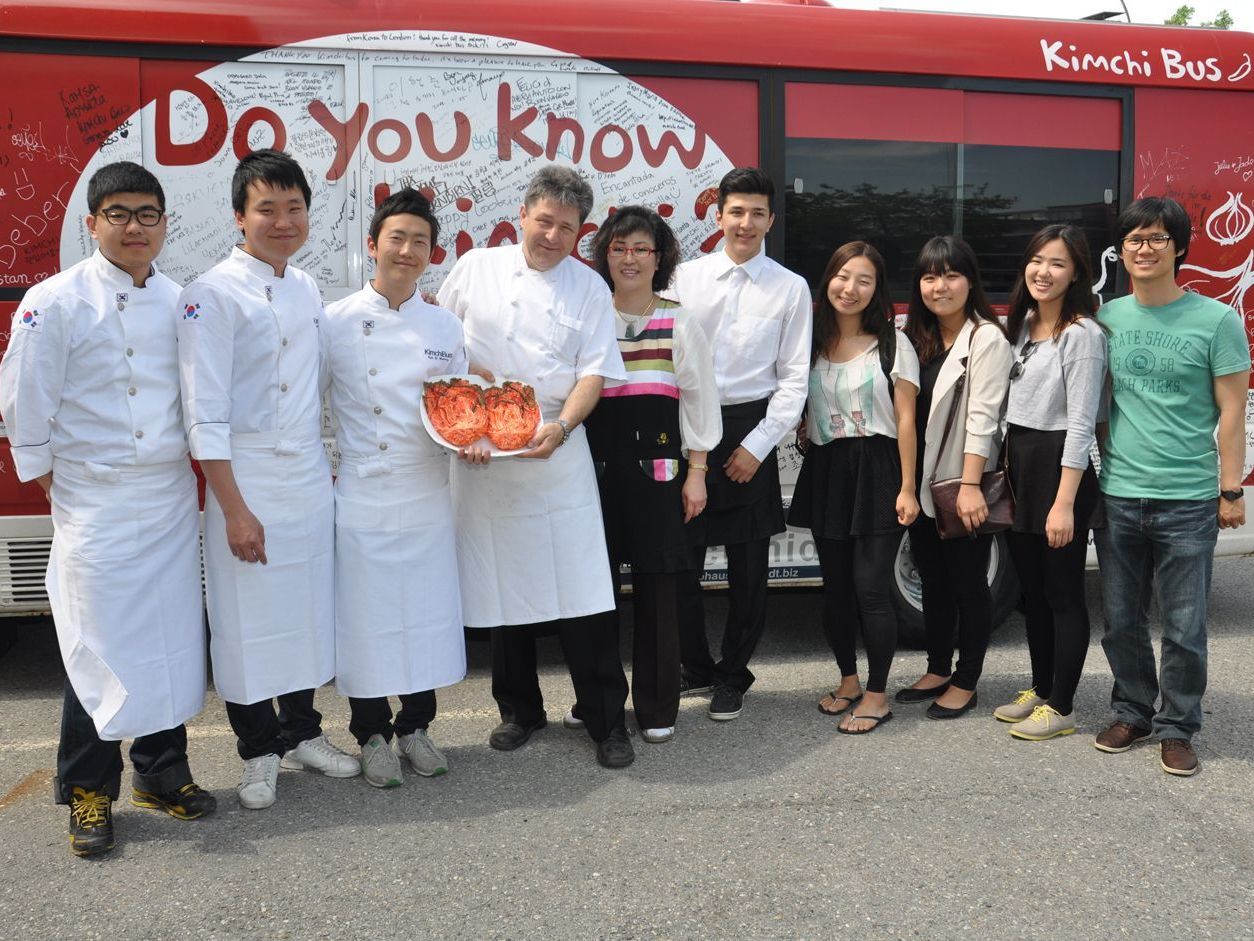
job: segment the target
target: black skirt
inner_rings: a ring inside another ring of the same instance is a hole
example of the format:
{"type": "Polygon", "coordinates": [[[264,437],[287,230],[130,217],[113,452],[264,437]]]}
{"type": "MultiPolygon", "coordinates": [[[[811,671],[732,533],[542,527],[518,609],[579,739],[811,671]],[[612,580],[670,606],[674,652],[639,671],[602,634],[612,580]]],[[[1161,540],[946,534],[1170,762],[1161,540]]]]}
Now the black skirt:
{"type": "MultiPolygon", "coordinates": [[[[1015,499],[1015,518],[1012,531],[1044,535],[1047,517],[1054,504],[1061,477],[1061,460],[1066,434],[1065,430],[1045,431],[1010,424],[1006,437],[1007,472],[1015,499]]],[[[1083,473],[1074,503],[1074,526],[1077,534],[1105,527],[1105,517],[1097,476],[1090,461],[1083,473]]]]}
{"type": "Polygon", "coordinates": [[[816,539],[842,539],[902,531],[896,512],[896,500],[901,484],[901,470],[898,441],[883,435],[837,439],[825,445],[809,444],[799,473],[788,517],[789,525],[810,528],[816,539]]]}
{"type": "Polygon", "coordinates": [[[751,480],[743,484],[731,481],[723,472],[723,465],[735,449],[766,414],[768,399],[722,407],[723,436],[718,446],[710,452],[708,460],[706,510],[689,524],[691,545],[699,547],[740,544],[772,536],[785,530],[785,525],[776,448],[770,451],[751,480]]]}

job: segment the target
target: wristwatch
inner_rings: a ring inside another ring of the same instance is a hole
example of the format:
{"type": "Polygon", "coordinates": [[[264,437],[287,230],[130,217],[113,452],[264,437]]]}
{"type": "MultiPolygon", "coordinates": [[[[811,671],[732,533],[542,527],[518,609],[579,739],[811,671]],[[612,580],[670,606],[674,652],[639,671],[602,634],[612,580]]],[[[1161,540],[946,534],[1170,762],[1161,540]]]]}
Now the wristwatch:
{"type": "Polygon", "coordinates": [[[570,433],[570,424],[565,419],[559,418],[555,420],[562,430],[562,439],[561,444],[564,444],[569,439],[570,433]]]}
{"type": "Polygon", "coordinates": [[[1238,488],[1238,489],[1220,491],[1220,497],[1224,500],[1230,502],[1235,502],[1243,498],[1243,489],[1238,488]]]}

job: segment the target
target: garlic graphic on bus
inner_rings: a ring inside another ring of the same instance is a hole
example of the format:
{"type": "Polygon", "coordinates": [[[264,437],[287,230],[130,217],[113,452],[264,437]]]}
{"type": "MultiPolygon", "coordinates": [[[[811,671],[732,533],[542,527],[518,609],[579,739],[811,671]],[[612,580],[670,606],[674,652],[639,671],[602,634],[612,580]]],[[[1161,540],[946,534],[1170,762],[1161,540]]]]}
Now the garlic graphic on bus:
{"type": "Polygon", "coordinates": [[[1226,246],[1238,243],[1254,232],[1254,209],[1244,203],[1242,199],[1243,194],[1229,192],[1227,201],[1213,212],[1208,219],[1205,227],[1208,236],[1218,244],[1226,246]]]}

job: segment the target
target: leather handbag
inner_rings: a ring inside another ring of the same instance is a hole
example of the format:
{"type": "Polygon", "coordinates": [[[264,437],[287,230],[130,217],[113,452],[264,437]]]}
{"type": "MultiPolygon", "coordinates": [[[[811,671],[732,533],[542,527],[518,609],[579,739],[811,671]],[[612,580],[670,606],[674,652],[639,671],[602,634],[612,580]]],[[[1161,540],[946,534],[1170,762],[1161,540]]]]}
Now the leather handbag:
{"type": "MultiPolygon", "coordinates": [[[[988,518],[973,532],[968,532],[957,511],[957,499],[962,483],[961,476],[937,481],[934,469],[929,484],[936,515],[935,520],[939,536],[943,540],[966,536],[973,537],[1003,531],[1011,527],[1015,514],[1015,505],[1012,491],[1003,466],[985,473],[981,476],[980,487],[988,508],[988,518]]],[[[944,453],[965,387],[966,373],[956,382],[952,402],[939,450],[944,453]]]]}

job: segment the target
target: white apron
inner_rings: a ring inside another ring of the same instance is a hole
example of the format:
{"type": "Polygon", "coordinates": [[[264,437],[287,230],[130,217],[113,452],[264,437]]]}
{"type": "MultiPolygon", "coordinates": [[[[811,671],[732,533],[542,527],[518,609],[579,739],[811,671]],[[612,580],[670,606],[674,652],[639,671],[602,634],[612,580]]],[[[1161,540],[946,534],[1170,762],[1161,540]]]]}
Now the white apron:
{"type": "Polygon", "coordinates": [[[45,581],[68,679],[102,740],[116,741],[175,728],[201,711],[205,696],[205,638],[199,565],[196,481],[187,459],[150,465],[109,466],[56,459],[53,464],[52,511],[54,538],[45,581]]]}
{"type": "Polygon", "coordinates": [[[458,590],[453,517],[448,480],[448,456],[440,455],[434,464],[430,459],[408,461],[382,456],[355,464],[341,463],[335,487],[336,527],[336,686],[341,695],[364,698],[404,694],[453,685],[466,677],[466,659],[460,596],[458,590]]]}
{"type": "Polygon", "coordinates": [[[206,498],[204,550],[214,683],[224,701],[248,705],[290,692],[317,687],[329,681],[335,673],[334,608],[334,510],[329,466],[320,440],[315,437],[284,437],[282,432],[258,432],[231,436],[232,470],[245,502],[264,528],[266,564],[241,562],[232,554],[226,539],[224,515],[210,488],[206,498]]]}
{"type": "Polygon", "coordinates": [[[596,480],[584,428],[580,424],[548,460],[506,458],[475,466],[456,460],[452,476],[454,504],[458,525],[457,553],[464,617],[468,627],[487,627],[528,624],[588,615],[613,609],[615,605],[596,480]]]}

